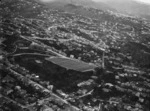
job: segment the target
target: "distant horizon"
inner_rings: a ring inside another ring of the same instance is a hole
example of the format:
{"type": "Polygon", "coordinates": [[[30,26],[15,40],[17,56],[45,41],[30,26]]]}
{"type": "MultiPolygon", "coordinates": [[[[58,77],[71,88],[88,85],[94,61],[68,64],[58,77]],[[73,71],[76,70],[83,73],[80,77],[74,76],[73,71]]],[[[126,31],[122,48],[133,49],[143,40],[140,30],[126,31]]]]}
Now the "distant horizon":
{"type": "MultiPolygon", "coordinates": [[[[146,4],[150,5],[150,0],[132,0],[130,1],[135,1],[146,4]]],[[[55,1],[56,0],[39,0],[45,2],[55,1]]],[[[103,1],[101,0],[91,0],[97,2],[103,1]]]]}
{"type": "MultiPolygon", "coordinates": [[[[130,0],[132,1],[136,1],[142,3],[149,4],[150,6],[150,0],[130,0]]],[[[91,0],[97,2],[99,1],[103,1],[101,0],[91,0]]]]}

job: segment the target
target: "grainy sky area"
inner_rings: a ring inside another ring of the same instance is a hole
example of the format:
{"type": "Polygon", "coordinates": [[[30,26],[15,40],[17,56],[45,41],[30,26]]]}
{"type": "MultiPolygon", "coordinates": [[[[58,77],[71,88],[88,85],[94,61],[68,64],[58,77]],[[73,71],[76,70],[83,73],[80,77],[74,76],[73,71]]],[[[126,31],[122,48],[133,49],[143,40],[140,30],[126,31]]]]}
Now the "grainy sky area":
{"type": "Polygon", "coordinates": [[[150,0],[135,0],[138,1],[150,4],[150,0]]]}
{"type": "MultiPolygon", "coordinates": [[[[150,0],[134,0],[137,1],[145,3],[150,4],[150,0]]],[[[40,0],[46,2],[51,1],[55,1],[53,0],[40,0]]],[[[102,1],[100,0],[92,0],[95,1],[102,1]]]]}
{"type": "MultiPolygon", "coordinates": [[[[134,0],[137,1],[150,4],[150,0],[134,0]]],[[[92,0],[95,1],[102,1],[100,0],[92,0]]]]}

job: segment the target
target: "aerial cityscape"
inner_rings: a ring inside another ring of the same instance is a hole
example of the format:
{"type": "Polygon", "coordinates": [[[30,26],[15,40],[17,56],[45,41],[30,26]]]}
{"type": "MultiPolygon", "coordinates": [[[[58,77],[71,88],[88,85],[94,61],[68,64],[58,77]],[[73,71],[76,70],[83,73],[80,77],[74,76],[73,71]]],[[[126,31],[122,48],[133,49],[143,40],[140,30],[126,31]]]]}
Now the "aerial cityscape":
{"type": "Polygon", "coordinates": [[[43,2],[43,0],[1,0],[0,3],[0,111],[150,111],[150,13],[150,5],[148,4],[130,0],[120,2],[119,0],[113,0],[114,4],[109,0],[105,1],[81,0],[55,0],[43,2]],[[130,3],[134,8],[132,11],[127,4],[130,3]],[[121,3],[125,4],[121,9],[120,5],[121,3]]]}

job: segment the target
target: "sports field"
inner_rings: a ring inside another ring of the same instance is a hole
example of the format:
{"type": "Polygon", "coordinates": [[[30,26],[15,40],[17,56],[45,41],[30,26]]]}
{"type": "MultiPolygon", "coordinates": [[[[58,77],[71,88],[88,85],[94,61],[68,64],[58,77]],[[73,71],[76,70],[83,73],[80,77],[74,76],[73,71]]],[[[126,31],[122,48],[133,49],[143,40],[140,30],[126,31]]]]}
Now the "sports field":
{"type": "Polygon", "coordinates": [[[50,58],[47,58],[45,59],[53,63],[58,65],[67,69],[76,70],[77,71],[84,72],[92,70],[97,67],[96,65],[83,62],[76,59],[65,58],[59,57],[54,57],[50,58]]]}

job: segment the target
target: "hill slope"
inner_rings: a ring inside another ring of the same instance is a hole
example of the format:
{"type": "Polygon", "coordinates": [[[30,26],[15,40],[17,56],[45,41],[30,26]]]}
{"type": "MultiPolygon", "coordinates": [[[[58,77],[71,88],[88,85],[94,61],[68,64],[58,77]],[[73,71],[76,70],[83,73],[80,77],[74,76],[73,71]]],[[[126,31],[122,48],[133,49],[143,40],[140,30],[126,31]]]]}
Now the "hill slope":
{"type": "Polygon", "coordinates": [[[83,6],[88,7],[95,8],[103,10],[109,10],[114,11],[116,10],[110,7],[106,4],[101,2],[102,3],[97,4],[97,3],[91,0],[62,0],[64,1],[60,0],[54,0],[56,1],[46,2],[46,6],[47,5],[56,9],[59,8],[57,9],[64,8],[65,5],[70,4],[83,6]]]}
{"type": "Polygon", "coordinates": [[[150,72],[149,68],[150,64],[150,23],[141,19],[107,11],[84,7],[72,4],[65,4],[65,8],[57,10],[52,9],[34,0],[2,0],[0,7],[0,89],[0,110],[5,111],[35,111],[44,110],[53,111],[57,110],[62,111],[79,111],[79,109],[85,111],[99,110],[106,111],[120,111],[124,110],[131,111],[149,111],[150,95],[150,72]],[[80,69],[80,65],[83,65],[82,69],[84,65],[93,66],[93,63],[96,68],[91,71],[87,71],[90,67],[84,72],[73,70],[69,70],[67,65],[80,69]],[[79,61],[76,65],[71,60],[79,61]],[[56,64],[50,60],[57,60],[57,64],[56,64]],[[69,59],[66,63],[65,58],[69,59]],[[103,62],[104,67],[101,66],[103,62]],[[86,64],[80,64],[81,62],[86,64]],[[65,10],[69,12],[64,12],[65,10]]]}
{"type": "Polygon", "coordinates": [[[141,2],[139,2],[132,0],[101,0],[100,5],[102,1],[102,3],[104,3],[120,12],[121,13],[129,14],[132,15],[137,16],[148,19],[149,21],[150,19],[150,13],[147,12],[150,12],[150,6],[149,4],[145,4],[141,2]]]}

